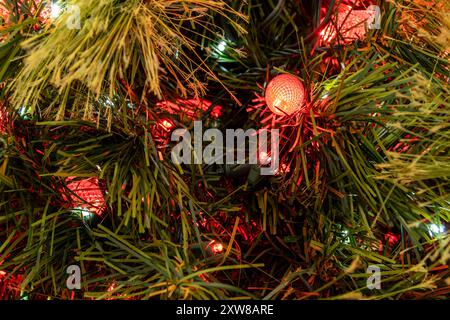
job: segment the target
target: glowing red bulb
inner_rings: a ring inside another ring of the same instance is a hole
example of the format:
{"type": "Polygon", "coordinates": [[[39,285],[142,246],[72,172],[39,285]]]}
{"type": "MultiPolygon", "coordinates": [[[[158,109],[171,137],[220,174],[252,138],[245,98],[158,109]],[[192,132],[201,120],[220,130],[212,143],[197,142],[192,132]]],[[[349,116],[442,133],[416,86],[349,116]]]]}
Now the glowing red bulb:
{"type": "MultiPolygon", "coordinates": [[[[42,22],[47,22],[51,17],[52,9],[51,5],[46,4],[42,5],[43,0],[35,0],[32,6],[22,3],[26,1],[19,1],[15,6],[19,8],[19,13],[23,14],[24,13],[30,13],[34,16],[39,7],[39,15],[37,18],[42,22]]],[[[0,4],[0,16],[5,22],[10,23],[10,16],[11,12],[7,8],[0,4]]]]}
{"type": "Polygon", "coordinates": [[[173,127],[174,126],[172,122],[166,119],[163,119],[161,122],[161,126],[165,129],[163,130],[170,131],[173,127]]]}
{"type": "Polygon", "coordinates": [[[299,111],[303,108],[305,100],[305,89],[301,81],[295,76],[287,74],[283,74],[277,76],[270,81],[265,91],[265,99],[267,105],[272,112],[278,115],[291,115],[299,111]]]}
{"type": "MultiPolygon", "coordinates": [[[[180,99],[176,99],[176,102],[167,101],[161,101],[156,104],[157,107],[163,109],[171,114],[182,114],[193,120],[197,120],[201,113],[206,111],[212,106],[212,102],[207,100],[201,99],[190,99],[186,100],[180,99]]],[[[215,105],[212,109],[210,113],[211,117],[218,119],[222,114],[222,107],[219,105],[215,105]]]]}
{"type": "Polygon", "coordinates": [[[271,160],[271,159],[270,155],[266,152],[265,151],[261,151],[259,155],[259,161],[261,165],[266,165],[270,164],[271,160]]]}
{"type": "MultiPolygon", "coordinates": [[[[2,277],[6,275],[6,272],[4,271],[0,271],[0,277],[2,277]]],[[[4,260],[0,260],[0,266],[3,264],[4,260]]]]}
{"type": "Polygon", "coordinates": [[[115,283],[113,283],[108,287],[107,291],[110,292],[114,291],[115,288],[115,286],[116,288],[115,283]]]}
{"type": "Polygon", "coordinates": [[[94,178],[90,178],[85,180],[70,181],[75,177],[69,177],[67,186],[73,193],[70,200],[72,206],[76,208],[80,208],[94,213],[100,215],[105,207],[105,201],[103,193],[99,185],[98,179],[94,178]]]}
{"type": "Polygon", "coordinates": [[[342,4],[338,8],[336,17],[332,17],[331,20],[320,33],[322,41],[329,45],[333,43],[339,37],[339,41],[345,43],[350,43],[355,40],[362,39],[366,36],[366,24],[375,18],[375,11],[369,10],[353,10],[351,6],[342,4]]]}
{"type": "Polygon", "coordinates": [[[5,110],[1,107],[0,108],[0,134],[5,134],[7,131],[7,124],[8,119],[7,118],[7,114],[5,110]]]}
{"type": "Polygon", "coordinates": [[[214,254],[220,254],[224,249],[224,245],[221,243],[214,240],[213,240],[208,244],[208,248],[209,246],[211,250],[214,254]]]}
{"type": "Polygon", "coordinates": [[[390,246],[394,246],[400,239],[400,237],[391,232],[389,232],[384,236],[385,242],[386,240],[389,245],[390,246]]]}

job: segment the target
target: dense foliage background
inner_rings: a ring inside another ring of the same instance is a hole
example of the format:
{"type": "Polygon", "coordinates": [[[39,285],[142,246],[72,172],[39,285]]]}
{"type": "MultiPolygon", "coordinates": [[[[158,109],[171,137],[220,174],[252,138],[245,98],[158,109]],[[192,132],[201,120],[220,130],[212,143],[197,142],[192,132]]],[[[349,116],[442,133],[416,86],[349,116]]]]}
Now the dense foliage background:
{"type": "Polygon", "coordinates": [[[230,298],[299,299],[387,298],[394,299],[446,298],[450,290],[448,262],[450,255],[447,229],[449,220],[450,134],[449,64],[450,24],[449,2],[442,0],[358,1],[246,0],[77,0],[60,2],[0,0],[0,299],[226,299],[230,298]],[[253,165],[175,165],[170,159],[170,132],[175,128],[192,128],[193,120],[202,120],[205,128],[279,129],[281,133],[280,170],[275,176],[260,176],[253,165]],[[276,116],[265,106],[264,87],[278,73],[296,74],[305,84],[306,108],[290,116],[276,116]],[[339,8],[365,9],[371,4],[381,8],[381,28],[350,32],[339,8]],[[66,289],[67,266],[74,264],[82,266],[82,290],[66,289]],[[367,288],[367,266],[376,265],[382,269],[381,290],[367,288]],[[79,9],[80,28],[68,28],[74,13],[72,5],[79,9]]]}

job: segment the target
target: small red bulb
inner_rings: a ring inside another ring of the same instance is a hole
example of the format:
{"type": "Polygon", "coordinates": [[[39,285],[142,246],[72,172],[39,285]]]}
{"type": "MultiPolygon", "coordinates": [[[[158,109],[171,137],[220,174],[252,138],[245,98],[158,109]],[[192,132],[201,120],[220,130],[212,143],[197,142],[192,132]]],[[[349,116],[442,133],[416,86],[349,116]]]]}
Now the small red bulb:
{"type": "Polygon", "coordinates": [[[8,116],[6,110],[0,106],[0,134],[6,134],[7,130],[8,122],[8,116]]]}
{"type": "Polygon", "coordinates": [[[224,245],[221,243],[214,240],[212,240],[208,245],[207,247],[210,247],[211,251],[215,254],[220,254],[224,249],[224,245]]]}
{"type": "Polygon", "coordinates": [[[76,177],[69,177],[67,180],[68,183],[67,186],[73,193],[71,196],[70,203],[72,207],[87,210],[100,216],[105,207],[105,201],[103,193],[99,185],[99,182],[97,178],[90,178],[83,180],[77,180],[71,181],[76,177]]]}
{"type": "Polygon", "coordinates": [[[321,39],[325,44],[330,45],[337,40],[343,43],[350,43],[356,40],[365,38],[366,34],[366,24],[375,19],[375,11],[371,10],[353,10],[351,6],[343,4],[340,4],[337,10],[337,15],[332,17],[331,20],[320,33],[321,39]]]}
{"type": "Polygon", "coordinates": [[[304,107],[305,99],[305,89],[300,79],[295,76],[288,74],[283,74],[277,76],[270,81],[265,91],[265,99],[267,105],[272,112],[278,115],[291,115],[299,111],[304,107]]]}
{"type": "Polygon", "coordinates": [[[172,122],[166,119],[163,119],[160,123],[164,130],[169,131],[174,127],[172,126],[174,126],[172,122]]]}

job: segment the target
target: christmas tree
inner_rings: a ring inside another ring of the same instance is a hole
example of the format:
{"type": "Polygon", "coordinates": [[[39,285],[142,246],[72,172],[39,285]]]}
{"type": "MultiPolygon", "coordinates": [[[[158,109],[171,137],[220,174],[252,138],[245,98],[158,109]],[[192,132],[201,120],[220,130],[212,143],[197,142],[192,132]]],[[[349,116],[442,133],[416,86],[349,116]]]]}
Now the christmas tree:
{"type": "Polygon", "coordinates": [[[0,0],[0,299],[273,299],[443,299],[450,293],[448,224],[450,220],[450,99],[449,95],[450,5],[446,0],[313,0],[64,0],[0,0]]]}

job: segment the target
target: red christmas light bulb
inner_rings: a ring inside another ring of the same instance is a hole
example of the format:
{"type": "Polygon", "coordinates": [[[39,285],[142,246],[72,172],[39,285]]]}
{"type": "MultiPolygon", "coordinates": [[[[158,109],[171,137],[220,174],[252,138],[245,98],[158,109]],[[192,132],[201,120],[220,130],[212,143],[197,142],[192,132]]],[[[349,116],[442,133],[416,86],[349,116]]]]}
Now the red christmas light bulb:
{"type": "MultiPolygon", "coordinates": [[[[199,112],[204,112],[208,110],[211,106],[212,102],[207,100],[201,99],[190,99],[186,100],[180,99],[176,99],[176,102],[166,101],[168,100],[158,102],[156,105],[159,108],[163,109],[171,114],[182,114],[193,120],[197,120],[199,116],[199,112]]],[[[222,107],[219,105],[215,105],[211,110],[210,114],[214,119],[218,119],[222,114],[222,107]]]]}
{"type": "Polygon", "coordinates": [[[7,131],[8,120],[6,111],[0,106],[0,134],[5,134],[7,131]]]}
{"type": "Polygon", "coordinates": [[[266,165],[270,164],[271,160],[270,154],[264,151],[261,151],[259,154],[259,163],[262,165],[266,165]]]}
{"type": "Polygon", "coordinates": [[[283,74],[277,76],[270,81],[265,91],[265,99],[267,105],[272,112],[278,115],[291,115],[299,111],[303,108],[305,99],[305,89],[301,81],[295,76],[287,74],[283,74]]]}
{"type": "Polygon", "coordinates": [[[105,207],[105,201],[103,193],[99,185],[98,179],[94,178],[87,179],[83,180],[71,181],[74,177],[69,177],[67,187],[74,193],[71,197],[70,201],[72,206],[80,208],[86,210],[88,210],[98,215],[100,215],[105,207]]]}
{"type": "Polygon", "coordinates": [[[174,126],[172,122],[170,120],[164,119],[160,122],[160,124],[163,128],[166,131],[170,131],[173,127],[174,126]]]}
{"type": "Polygon", "coordinates": [[[208,245],[207,247],[211,247],[210,248],[213,254],[218,254],[222,253],[224,249],[224,245],[221,243],[214,240],[212,240],[208,245]]]}
{"type": "Polygon", "coordinates": [[[320,33],[321,38],[324,43],[328,45],[333,43],[339,35],[339,40],[343,43],[350,43],[358,39],[363,39],[366,35],[366,24],[375,19],[375,11],[371,10],[353,10],[351,6],[343,4],[340,4],[337,9],[337,15],[332,17],[331,20],[320,33]]]}

